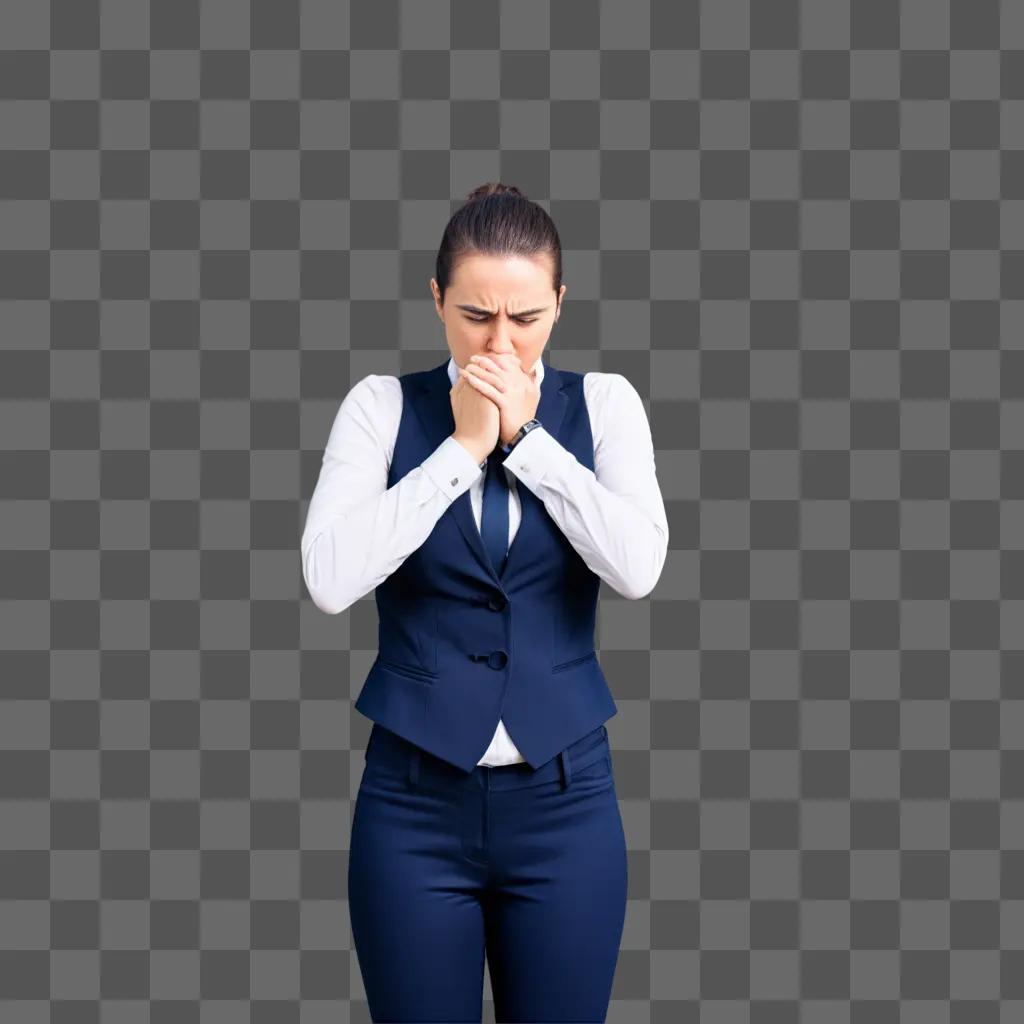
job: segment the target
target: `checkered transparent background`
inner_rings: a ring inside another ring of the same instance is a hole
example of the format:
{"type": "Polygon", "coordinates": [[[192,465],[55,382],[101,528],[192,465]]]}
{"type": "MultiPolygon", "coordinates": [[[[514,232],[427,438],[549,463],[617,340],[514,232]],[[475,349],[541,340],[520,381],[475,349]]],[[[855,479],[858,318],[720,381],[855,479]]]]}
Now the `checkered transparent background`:
{"type": "Polygon", "coordinates": [[[598,650],[620,709],[609,725],[629,849],[630,899],[609,1021],[711,1024],[1002,1024],[1024,1018],[1024,555],[1024,4],[1016,0],[516,0],[51,0],[1,0],[0,16],[0,1019],[6,1024],[368,1021],[345,905],[346,845],[369,723],[350,710],[377,641],[372,595],[336,618],[317,611],[304,589],[297,544],[328,431],[341,398],[360,377],[436,366],[448,355],[427,287],[443,224],[469,190],[488,179],[515,183],[553,214],[564,241],[566,305],[547,352],[556,367],[625,373],[647,401],[672,538],[663,577],[650,598],[632,602],[602,588],[598,650]]]}

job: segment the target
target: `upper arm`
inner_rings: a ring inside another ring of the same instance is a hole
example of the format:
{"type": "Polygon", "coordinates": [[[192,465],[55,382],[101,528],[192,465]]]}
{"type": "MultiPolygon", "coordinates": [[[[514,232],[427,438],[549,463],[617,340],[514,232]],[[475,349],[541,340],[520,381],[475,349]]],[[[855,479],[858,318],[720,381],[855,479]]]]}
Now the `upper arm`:
{"type": "Polygon", "coordinates": [[[328,436],[317,483],[308,508],[301,544],[303,558],[315,538],[334,517],[384,492],[387,487],[387,479],[402,407],[401,384],[396,376],[370,374],[356,383],[341,402],[328,436]]]}
{"type": "Polygon", "coordinates": [[[620,373],[590,373],[585,374],[586,396],[594,442],[594,472],[598,482],[646,512],[653,521],[667,532],[666,514],[656,476],[654,447],[649,423],[642,398],[628,379],[620,373]]]}

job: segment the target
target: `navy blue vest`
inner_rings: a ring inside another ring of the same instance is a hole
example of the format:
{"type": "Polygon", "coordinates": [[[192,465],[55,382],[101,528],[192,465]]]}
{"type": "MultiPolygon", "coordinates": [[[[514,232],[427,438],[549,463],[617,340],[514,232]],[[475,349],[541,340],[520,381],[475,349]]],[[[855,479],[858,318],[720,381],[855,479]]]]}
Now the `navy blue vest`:
{"type": "MultiPolygon", "coordinates": [[[[530,767],[538,768],[578,738],[601,725],[618,711],[594,650],[599,577],[591,571],[529,488],[520,482],[521,520],[500,575],[493,570],[474,518],[468,489],[440,517],[429,536],[375,591],[379,622],[379,651],[354,706],[361,714],[467,772],[472,771],[490,744],[500,719],[530,767]]],[[[387,482],[389,487],[422,463],[455,428],[446,362],[433,369],[400,376],[404,404],[387,482]]],[[[557,369],[545,361],[537,417],[550,433],[587,468],[593,469],[593,442],[581,374],[557,369]]]]}

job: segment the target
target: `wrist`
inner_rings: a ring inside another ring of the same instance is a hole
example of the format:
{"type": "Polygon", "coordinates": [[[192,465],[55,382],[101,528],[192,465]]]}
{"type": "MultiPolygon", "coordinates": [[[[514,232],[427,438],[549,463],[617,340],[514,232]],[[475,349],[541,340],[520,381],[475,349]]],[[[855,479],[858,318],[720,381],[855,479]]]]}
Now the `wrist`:
{"type": "Polygon", "coordinates": [[[513,450],[520,441],[532,430],[542,425],[539,420],[535,416],[526,421],[507,439],[500,440],[502,447],[507,451],[513,450]]]}
{"type": "Polygon", "coordinates": [[[456,433],[452,433],[451,437],[465,449],[474,459],[479,464],[487,460],[489,452],[480,451],[480,446],[467,439],[460,436],[456,433]]]}

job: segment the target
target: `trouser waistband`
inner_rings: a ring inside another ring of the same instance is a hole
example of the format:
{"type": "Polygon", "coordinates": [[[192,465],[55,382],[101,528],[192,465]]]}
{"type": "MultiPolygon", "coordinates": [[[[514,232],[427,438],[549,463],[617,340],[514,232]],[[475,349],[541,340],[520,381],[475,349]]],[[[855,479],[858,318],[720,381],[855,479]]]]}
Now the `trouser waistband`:
{"type": "Polygon", "coordinates": [[[497,766],[478,765],[469,773],[422,748],[375,722],[372,727],[365,754],[366,761],[389,768],[396,773],[405,773],[412,785],[421,782],[437,785],[452,785],[493,790],[512,789],[539,785],[559,780],[564,788],[570,786],[573,772],[581,770],[603,757],[611,758],[607,727],[602,724],[567,746],[558,755],[534,770],[525,762],[497,766]]]}

